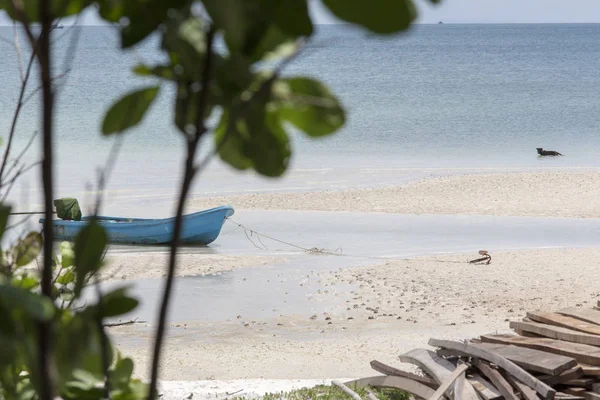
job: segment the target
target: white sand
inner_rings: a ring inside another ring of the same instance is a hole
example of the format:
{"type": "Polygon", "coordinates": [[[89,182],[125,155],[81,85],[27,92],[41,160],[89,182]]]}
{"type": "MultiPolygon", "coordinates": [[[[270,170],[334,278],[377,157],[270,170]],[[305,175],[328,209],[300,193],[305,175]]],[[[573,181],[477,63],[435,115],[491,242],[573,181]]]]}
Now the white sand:
{"type": "MultiPolygon", "coordinates": [[[[108,280],[121,280],[162,277],[166,276],[168,253],[164,252],[159,253],[153,252],[142,252],[138,253],[108,253],[105,260],[106,264],[102,270],[102,277],[108,280]]],[[[186,276],[211,274],[233,270],[238,268],[253,267],[284,262],[284,258],[265,256],[236,256],[199,254],[179,254],[176,276],[186,276]]]]}
{"type": "MultiPolygon", "coordinates": [[[[355,283],[357,287],[346,304],[347,309],[334,315],[318,315],[314,320],[307,317],[286,316],[245,325],[239,322],[171,327],[164,354],[162,378],[166,380],[247,379],[259,378],[278,379],[313,379],[369,376],[376,373],[370,369],[369,361],[375,359],[401,367],[397,358],[400,353],[416,347],[426,347],[430,337],[463,339],[491,332],[508,330],[507,318],[522,319],[526,311],[539,309],[552,310],[578,305],[590,307],[600,298],[600,277],[597,272],[600,249],[582,249],[560,250],[554,249],[496,253],[491,265],[473,265],[466,262],[474,255],[459,255],[426,257],[410,260],[397,260],[377,265],[321,274],[323,289],[339,283],[355,283]]],[[[125,354],[133,356],[136,362],[136,374],[143,377],[148,367],[149,341],[138,346],[130,341],[133,336],[149,338],[138,326],[111,329],[125,354]]]]}
{"type": "Polygon", "coordinates": [[[208,198],[197,198],[189,202],[190,208],[201,209],[224,204],[229,204],[239,209],[341,211],[380,212],[417,214],[459,214],[482,215],[600,218],[600,172],[539,172],[537,173],[514,173],[467,175],[428,179],[403,186],[378,189],[275,194],[263,194],[208,198]]]}

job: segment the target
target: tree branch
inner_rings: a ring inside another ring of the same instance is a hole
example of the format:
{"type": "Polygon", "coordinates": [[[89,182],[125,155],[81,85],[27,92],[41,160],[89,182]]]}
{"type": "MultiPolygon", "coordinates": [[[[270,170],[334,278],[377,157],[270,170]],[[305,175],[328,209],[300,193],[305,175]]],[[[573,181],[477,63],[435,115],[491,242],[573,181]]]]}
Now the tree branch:
{"type": "Polygon", "coordinates": [[[151,378],[148,396],[148,400],[154,400],[157,395],[157,386],[160,358],[164,338],[168,307],[170,302],[175,272],[177,252],[182,228],[182,218],[186,199],[192,183],[196,170],[194,166],[196,153],[200,139],[206,131],[204,116],[209,100],[213,53],[213,44],[215,31],[212,26],[207,34],[207,54],[205,58],[202,73],[202,80],[201,91],[198,97],[196,131],[193,137],[187,141],[187,157],[185,163],[185,169],[174,224],[172,241],[170,247],[170,253],[167,278],[165,284],[159,313],[158,324],[156,331],[151,372],[151,378]]]}
{"type": "MultiPolygon", "coordinates": [[[[52,227],[53,209],[53,108],[54,104],[51,73],[52,67],[50,37],[53,20],[50,9],[50,0],[40,0],[39,7],[41,31],[37,53],[43,87],[42,105],[43,109],[42,125],[43,129],[43,148],[42,177],[44,192],[44,205],[45,211],[43,252],[44,256],[41,283],[41,291],[43,295],[52,298],[53,231],[52,227]]],[[[52,327],[50,323],[40,323],[39,348],[41,387],[40,400],[50,400],[54,399],[53,380],[53,372],[50,365],[52,354],[52,327]]],[[[34,39],[31,35],[30,40],[34,39]]]]}

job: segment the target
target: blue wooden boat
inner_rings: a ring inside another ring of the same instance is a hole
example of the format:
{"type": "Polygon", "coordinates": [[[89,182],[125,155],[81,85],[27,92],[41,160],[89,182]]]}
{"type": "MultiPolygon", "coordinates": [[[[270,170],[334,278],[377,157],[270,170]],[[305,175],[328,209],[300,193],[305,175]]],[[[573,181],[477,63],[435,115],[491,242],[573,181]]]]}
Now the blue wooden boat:
{"type": "MultiPolygon", "coordinates": [[[[97,219],[100,225],[104,227],[107,233],[110,243],[133,244],[163,244],[171,242],[175,218],[155,219],[127,218],[103,216],[98,216],[97,219]]],[[[181,241],[186,244],[197,244],[206,245],[217,239],[226,218],[234,214],[233,208],[229,206],[221,206],[183,216],[183,227],[181,235],[181,241]]],[[[55,241],[73,241],[78,232],[83,228],[92,217],[83,217],[81,221],[63,220],[53,220],[53,229],[55,241]]],[[[40,219],[41,224],[45,219],[40,219]]]]}

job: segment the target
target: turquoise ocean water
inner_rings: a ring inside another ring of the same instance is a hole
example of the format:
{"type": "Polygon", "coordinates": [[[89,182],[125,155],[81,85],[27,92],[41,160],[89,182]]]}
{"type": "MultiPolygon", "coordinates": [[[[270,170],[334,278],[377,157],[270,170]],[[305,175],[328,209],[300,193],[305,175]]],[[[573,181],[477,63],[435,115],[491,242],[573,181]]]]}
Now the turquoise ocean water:
{"type": "MultiPolygon", "coordinates": [[[[474,172],[566,168],[600,168],[600,25],[444,25],[417,25],[410,33],[382,39],[342,26],[322,26],[302,56],[285,73],[316,76],[329,84],[345,105],[349,114],[348,125],[334,136],[316,141],[294,134],[292,168],[281,180],[263,179],[249,172],[240,173],[215,160],[194,186],[194,196],[275,191],[337,189],[394,184],[419,177],[465,170],[474,172]],[[563,158],[539,159],[535,147],[554,149],[566,154],[563,158]]],[[[96,169],[103,164],[113,141],[100,137],[101,118],[109,104],[125,92],[148,83],[129,72],[140,61],[160,61],[159,40],[151,39],[126,54],[117,50],[117,31],[106,27],[66,28],[56,32],[56,74],[62,74],[67,66],[71,70],[61,84],[57,114],[57,196],[76,196],[87,206],[93,200],[82,192],[96,182],[96,169]],[[71,46],[75,34],[81,34],[77,46],[71,46]]],[[[117,165],[109,184],[105,213],[144,216],[169,215],[178,182],[184,144],[172,125],[172,88],[165,88],[142,124],[127,134],[117,165]]],[[[19,72],[11,27],[0,27],[0,136],[6,138],[19,89],[19,72]]],[[[10,197],[29,210],[40,204],[39,172],[27,173],[10,197]]],[[[17,151],[39,126],[39,98],[34,95],[25,107],[17,128],[17,151]]],[[[39,157],[39,142],[27,153],[31,161],[39,157]]],[[[205,151],[213,144],[209,139],[204,144],[205,151]]]]}

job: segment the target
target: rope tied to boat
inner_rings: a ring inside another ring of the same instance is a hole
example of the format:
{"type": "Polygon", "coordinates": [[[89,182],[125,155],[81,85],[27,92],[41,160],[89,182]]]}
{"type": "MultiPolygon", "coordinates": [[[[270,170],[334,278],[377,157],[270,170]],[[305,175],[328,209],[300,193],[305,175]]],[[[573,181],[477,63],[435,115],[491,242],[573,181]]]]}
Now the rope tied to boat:
{"type": "Polygon", "coordinates": [[[226,217],[226,220],[237,226],[243,230],[248,240],[257,248],[263,250],[268,251],[268,249],[261,239],[261,237],[298,249],[311,254],[321,254],[341,256],[342,255],[342,250],[343,249],[339,248],[334,251],[331,251],[327,249],[314,247],[308,248],[292,243],[279,239],[273,237],[256,231],[247,227],[240,223],[235,221],[229,217],[226,217]],[[255,237],[259,244],[252,239],[255,237]]]}
{"type": "MultiPolygon", "coordinates": [[[[378,256],[355,255],[343,253],[341,248],[337,248],[334,252],[325,248],[318,248],[316,247],[308,248],[280,239],[261,233],[246,226],[236,221],[229,217],[226,217],[225,219],[243,230],[246,237],[256,248],[264,251],[268,251],[268,248],[261,239],[261,237],[267,239],[301,250],[307,253],[313,254],[330,255],[382,260],[391,260],[391,259],[407,261],[414,261],[414,259],[408,258],[402,258],[378,256]],[[252,240],[256,237],[256,241],[252,240]]],[[[491,257],[486,250],[480,250],[479,254],[485,255],[484,258],[476,260],[466,261],[466,263],[476,263],[482,261],[491,261],[491,257]]],[[[428,260],[432,262],[443,263],[465,264],[465,261],[451,260],[428,260]]]]}

